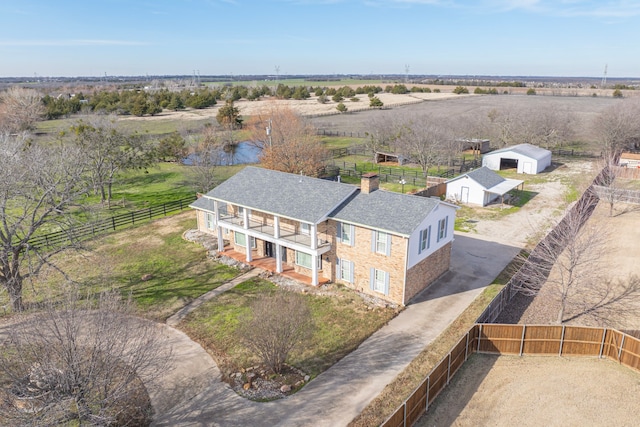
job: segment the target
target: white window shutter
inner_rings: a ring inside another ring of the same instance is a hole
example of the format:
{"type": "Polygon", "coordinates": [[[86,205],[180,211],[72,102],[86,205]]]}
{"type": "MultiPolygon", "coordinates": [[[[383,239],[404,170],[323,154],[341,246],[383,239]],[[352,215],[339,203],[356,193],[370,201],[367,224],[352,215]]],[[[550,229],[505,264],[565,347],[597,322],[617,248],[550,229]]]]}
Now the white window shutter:
{"type": "Polygon", "coordinates": [[[350,283],[354,283],[354,262],[349,262],[349,281],[350,283]]]}
{"type": "Polygon", "coordinates": [[[419,254],[422,252],[422,248],[423,234],[424,232],[425,234],[426,230],[421,230],[419,234],[418,245],[418,252],[419,254]]]}
{"type": "Polygon", "coordinates": [[[389,284],[390,280],[389,273],[387,272],[385,272],[385,286],[384,293],[385,295],[389,295],[389,284]]]}
{"type": "Polygon", "coordinates": [[[342,239],[341,227],[341,223],[339,222],[338,222],[336,227],[337,231],[337,236],[339,241],[343,240],[342,239]]]}
{"type": "Polygon", "coordinates": [[[429,225],[427,235],[427,249],[430,248],[431,229],[431,225],[429,225]]]}
{"type": "Polygon", "coordinates": [[[351,246],[355,246],[355,227],[354,225],[350,225],[350,235],[351,239],[350,240],[350,244],[351,246]]]}
{"type": "Polygon", "coordinates": [[[376,251],[376,245],[377,241],[376,237],[376,232],[377,231],[373,230],[371,232],[371,252],[375,253],[376,251]]]}
{"type": "Polygon", "coordinates": [[[386,256],[390,256],[391,248],[391,234],[387,233],[386,236],[386,256]]]}
{"type": "Polygon", "coordinates": [[[446,216],[445,219],[445,237],[447,236],[448,230],[448,218],[450,217],[446,216]]]}

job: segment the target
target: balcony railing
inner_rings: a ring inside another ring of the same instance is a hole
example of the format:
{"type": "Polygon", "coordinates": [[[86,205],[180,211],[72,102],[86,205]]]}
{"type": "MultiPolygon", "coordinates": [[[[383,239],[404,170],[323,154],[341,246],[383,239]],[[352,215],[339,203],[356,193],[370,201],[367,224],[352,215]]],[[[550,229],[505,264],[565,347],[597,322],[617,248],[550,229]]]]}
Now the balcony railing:
{"type": "MultiPolygon", "coordinates": [[[[285,225],[280,225],[279,230],[280,232],[279,239],[305,246],[311,248],[311,236],[308,234],[298,233],[285,225]]],[[[249,219],[249,224],[247,228],[252,231],[273,238],[275,229],[273,225],[264,224],[260,221],[249,219]]],[[[224,223],[236,225],[244,228],[244,219],[241,217],[224,213],[221,213],[220,218],[220,225],[224,227],[224,223]]],[[[318,248],[329,245],[328,241],[318,238],[317,243],[318,248]]]]}

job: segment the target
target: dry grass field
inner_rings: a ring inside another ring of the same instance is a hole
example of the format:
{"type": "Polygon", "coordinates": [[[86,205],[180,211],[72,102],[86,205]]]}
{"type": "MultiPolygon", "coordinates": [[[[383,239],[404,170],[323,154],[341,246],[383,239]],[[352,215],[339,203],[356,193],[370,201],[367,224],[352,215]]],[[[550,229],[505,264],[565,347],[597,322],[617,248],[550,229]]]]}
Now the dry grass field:
{"type": "Polygon", "coordinates": [[[637,426],[638,404],[637,397],[640,392],[640,373],[619,365],[612,361],[592,358],[524,357],[475,354],[463,366],[446,389],[441,393],[427,413],[415,426],[422,427],[467,426],[637,426]]]}

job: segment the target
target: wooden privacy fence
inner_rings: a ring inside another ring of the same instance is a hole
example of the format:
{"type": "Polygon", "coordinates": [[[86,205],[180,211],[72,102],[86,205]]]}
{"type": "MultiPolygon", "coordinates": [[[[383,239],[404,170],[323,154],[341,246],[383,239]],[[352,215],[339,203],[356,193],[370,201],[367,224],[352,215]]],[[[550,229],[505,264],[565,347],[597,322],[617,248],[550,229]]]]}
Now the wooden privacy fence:
{"type": "Polygon", "coordinates": [[[629,335],[614,329],[559,325],[555,326],[487,324],[475,324],[434,368],[423,381],[395,412],[383,423],[381,427],[410,427],[425,413],[441,391],[448,385],[455,374],[472,353],[484,353],[504,355],[530,355],[587,356],[611,359],[627,367],[640,371],[640,340],[629,335]]]}
{"type": "Polygon", "coordinates": [[[130,225],[161,216],[166,216],[167,214],[185,209],[196,199],[194,198],[186,198],[127,213],[117,215],[101,220],[81,225],[69,230],[63,230],[35,237],[29,240],[29,246],[39,248],[52,248],[74,241],[86,239],[130,225]]]}

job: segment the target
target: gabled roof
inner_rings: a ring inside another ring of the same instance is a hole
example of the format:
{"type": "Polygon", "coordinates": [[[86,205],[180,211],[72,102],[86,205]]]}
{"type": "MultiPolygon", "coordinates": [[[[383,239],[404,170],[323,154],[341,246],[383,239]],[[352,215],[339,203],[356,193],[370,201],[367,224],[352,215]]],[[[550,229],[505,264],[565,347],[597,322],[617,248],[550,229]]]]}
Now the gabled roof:
{"type": "Polygon", "coordinates": [[[377,190],[367,194],[360,192],[352,197],[344,203],[329,216],[334,219],[370,228],[382,230],[406,236],[410,235],[433,210],[442,202],[438,199],[395,193],[382,190],[377,190]]]}
{"type": "Polygon", "coordinates": [[[486,189],[491,188],[505,181],[505,179],[496,173],[485,166],[474,170],[467,173],[466,174],[469,178],[473,179],[486,189]]]}
{"type": "Polygon", "coordinates": [[[358,189],[353,185],[341,183],[250,166],[248,166],[215,188],[190,206],[213,211],[212,202],[201,199],[215,199],[225,202],[309,223],[318,223],[328,216],[331,212],[358,189]]]}
{"type": "Polygon", "coordinates": [[[534,145],[525,143],[499,149],[486,154],[484,155],[487,156],[508,152],[512,152],[536,159],[541,159],[550,155],[551,153],[550,151],[534,145]]]}
{"type": "Polygon", "coordinates": [[[482,186],[485,191],[496,194],[503,195],[522,184],[522,180],[507,179],[502,177],[493,171],[484,166],[480,168],[469,172],[447,181],[447,184],[458,180],[467,177],[472,179],[482,186]]]}

